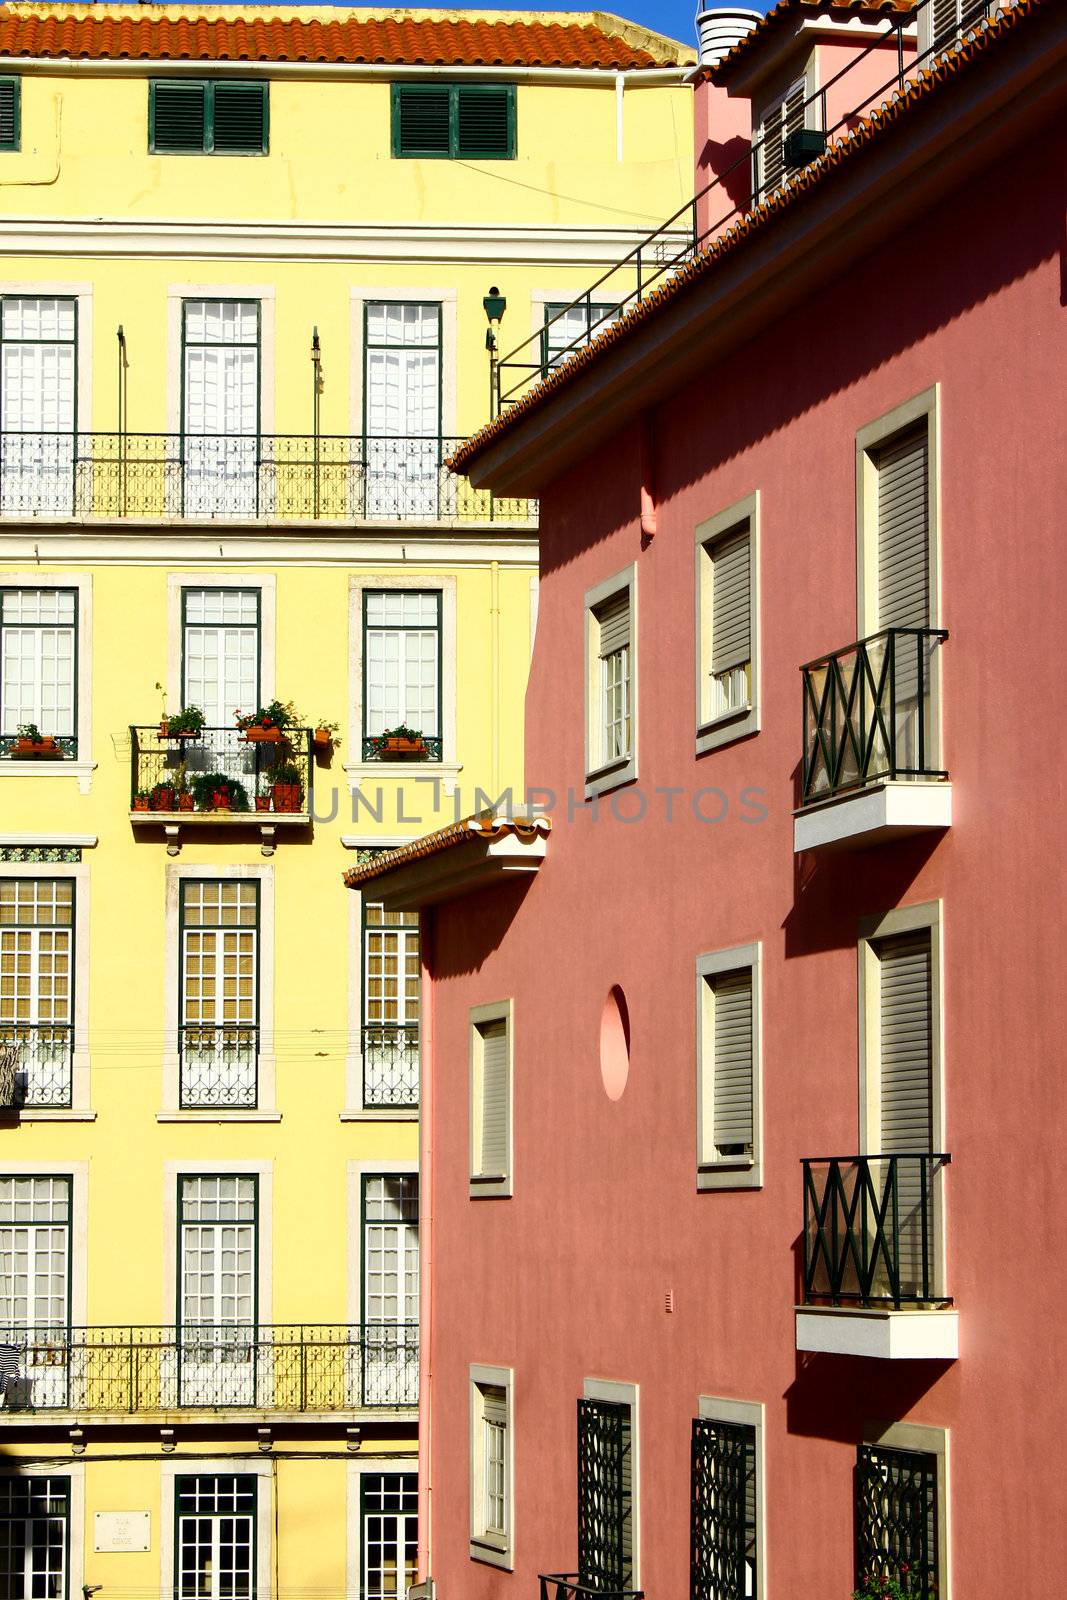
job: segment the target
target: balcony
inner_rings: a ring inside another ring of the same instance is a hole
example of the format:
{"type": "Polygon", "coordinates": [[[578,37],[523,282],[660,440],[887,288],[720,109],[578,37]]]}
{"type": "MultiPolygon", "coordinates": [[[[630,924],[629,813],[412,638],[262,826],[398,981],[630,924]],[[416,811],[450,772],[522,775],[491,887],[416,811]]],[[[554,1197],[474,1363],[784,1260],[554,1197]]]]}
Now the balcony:
{"type": "Polygon", "coordinates": [[[73,1029],[69,1024],[51,1023],[26,1023],[1,1021],[0,1026],[0,1112],[42,1108],[70,1108],[72,1099],[73,1029]]]}
{"type": "Polygon", "coordinates": [[[18,433],[0,432],[0,518],[16,520],[251,522],[277,524],[335,523],[520,524],[536,527],[537,502],[524,499],[499,499],[451,473],[444,462],[463,441],[459,438],[286,435],[192,435],[141,433],[18,433]]]}
{"type": "Polygon", "coordinates": [[[797,1308],[797,1350],[901,1359],[954,1359],[958,1354],[958,1315],[942,1288],[941,1251],[942,1179],[951,1157],[943,1154],[889,1154],[804,1160],[804,1242],[803,1305],[797,1308]]]}
{"type": "Polygon", "coordinates": [[[229,1025],[209,1025],[196,1023],[184,1025],[179,1031],[180,1075],[180,1109],[253,1108],[257,1105],[259,1036],[258,1027],[251,1024],[229,1025]]]}
{"type": "Polygon", "coordinates": [[[800,804],[794,815],[794,851],[866,846],[897,837],[950,826],[951,792],[947,773],[936,765],[939,746],[937,652],[947,633],[936,629],[891,628],[803,666],[804,744],[800,783],[800,804]]]}
{"type": "Polygon", "coordinates": [[[607,1589],[592,1586],[582,1581],[579,1574],[548,1574],[539,1576],[539,1600],[590,1600],[644,1600],[644,1591],[629,1589],[607,1589]]]}
{"type": "Polygon", "coordinates": [[[381,1110],[417,1109],[419,1105],[419,1026],[372,1024],[362,1029],[363,1104],[366,1109],[381,1110]]]}
{"type": "Polygon", "coordinates": [[[418,1326],[277,1325],[270,1327],[163,1327],[0,1328],[0,1417],[64,1413],[126,1419],[176,1411],[238,1411],[320,1415],[366,1411],[412,1410],[418,1403],[418,1326]]]}
{"type": "Polygon", "coordinates": [[[159,726],[137,725],[129,728],[131,752],[131,824],[138,830],[162,829],[170,855],[179,853],[183,830],[205,828],[259,832],[263,855],[273,854],[278,830],[308,827],[314,770],[311,728],[287,728],[281,743],[252,742],[236,727],[206,727],[195,738],[163,734],[159,726]]]}

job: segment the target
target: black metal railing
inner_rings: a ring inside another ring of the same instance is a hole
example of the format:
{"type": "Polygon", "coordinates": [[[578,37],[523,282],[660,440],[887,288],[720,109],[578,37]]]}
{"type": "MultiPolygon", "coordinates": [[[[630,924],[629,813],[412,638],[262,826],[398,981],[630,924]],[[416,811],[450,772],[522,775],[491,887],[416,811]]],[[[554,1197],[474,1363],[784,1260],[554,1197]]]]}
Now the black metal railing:
{"type": "Polygon", "coordinates": [[[418,1108],[419,1102],[419,1029],[417,1023],[412,1025],[380,1024],[365,1025],[362,1029],[363,1105],[369,1108],[394,1109],[418,1108]]]}
{"type": "Polygon", "coordinates": [[[940,1208],[941,1173],[950,1160],[948,1155],[923,1153],[804,1159],[804,1257],[803,1304],[814,1305],[900,1306],[951,1303],[941,1291],[936,1238],[940,1208]]]}
{"type": "Polygon", "coordinates": [[[247,1327],[229,1325],[208,1327],[124,1326],[73,1328],[0,1326],[0,1422],[6,1412],[75,1411],[105,1415],[152,1413],[176,1409],[243,1408],[289,1413],[412,1408],[418,1403],[418,1326],[286,1325],[247,1327]]]}
{"type": "Polygon", "coordinates": [[[536,523],[536,501],[497,497],[452,474],[444,463],[463,441],[460,437],[400,437],[312,435],[23,432],[0,432],[0,516],[15,518],[99,518],[306,521],[495,521],[536,523]]]}
{"type": "Polygon", "coordinates": [[[491,399],[494,416],[517,401],[545,375],[545,342],[553,347],[552,366],[563,365],[611,323],[679,273],[696,256],[744,219],[771,191],[788,186],[795,176],[836,144],[845,144],[854,131],[858,118],[896,100],[963,35],[978,33],[985,23],[984,11],[963,28],[948,32],[931,25],[932,46],[923,52],[916,48],[915,32],[918,18],[931,12],[936,0],[918,0],[914,8],[882,19],[880,35],[790,111],[796,129],[787,146],[780,124],[745,148],[743,153],[580,294],[494,365],[491,399]],[[893,61],[892,71],[881,81],[871,67],[876,52],[893,61]],[[578,334],[568,341],[561,341],[566,318],[577,311],[578,334]]]}
{"type": "Polygon", "coordinates": [[[205,727],[197,738],[161,735],[159,726],[131,725],[131,805],[138,810],[138,795],[151,811],[205,816],[223,811],[238,812],[268,811],[306,813],[310,808],[314,772],[312,729],[301,727],[285,728],[282,742],[248,741],[236,727],[205,727]]]}
{"type": "Polygon", "coordinates": [[[442,761],[443,741],[442,736],[425,734],[419,735],[424,749],[420,751],[399,752],[387,750],[380,745],[378,736],[364,734],[362,743],[363,761],[388,761],[402,760],[414,762],[422,761],[437,762],[442,761]]]}
{"type": "Polygon", "coordinates": [[[60,752],[60,756],[24,756],[15,751],[21,737],[16,733],[0,734],[0,758],[47,760],[75,759],[77,755],[77,735],[48,735],[60,752]]]}
{"type": "Polygon", "coordinates": [[[803,666],[804,745],[801,778],[801,804],[807,804],[881,780],[908,778],[944,779],[948,774],[933,764],[937,753],[932,724],[933,653],[948,636],[944,629],[892,627],[803,666]]]}
{"type": "Polygon", "coordinates": [[[644,1591],[631,1589],[613,1589],[594,1588],[585,1583],[578,1574],[539,1574],[539,1600],[588,1600],[622,1600],[644,1600],[644,1591]]]}
{"type": "Polygon", "coordinates": [[[0,1078],[0,1109],[71,1107],[72,1101],[73,1028],[70,1024],[0,1022],[0,1060],[4,1066],[0,1078]]]}
{"type": "Polygon", "coordinates": [[[179,1029],[180,1079],[180,1105],[182,1109],[203,1109],[219,1107],[256,1107],[258,1086],[259,1029],[256,1024],[222,1024],[187,1023],[179,1029]]]}

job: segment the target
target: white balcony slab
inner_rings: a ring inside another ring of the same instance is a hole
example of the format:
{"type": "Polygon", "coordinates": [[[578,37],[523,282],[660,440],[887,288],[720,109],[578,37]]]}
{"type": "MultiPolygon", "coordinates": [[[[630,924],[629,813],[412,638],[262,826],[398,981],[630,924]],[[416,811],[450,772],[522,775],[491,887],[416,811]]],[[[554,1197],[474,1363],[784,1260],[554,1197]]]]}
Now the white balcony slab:
{"type": "Polygon", "coordinates": [[[950,827],[952,819],[952,785],[946,781],[904,781],[885,782],[805,806],[794,812],[794,853],[812,850],[862,848],[900,837],[950,827]]]}
{"type": "Polygon", "coordinates": [[[836,1354],[887,1360],[956,1360],[959,1354],[959,1312],[954,1309],[897,1309],[825,1307],[797,1307],[796,1312],[796,1349],[800,1352],[836,1354]]]}

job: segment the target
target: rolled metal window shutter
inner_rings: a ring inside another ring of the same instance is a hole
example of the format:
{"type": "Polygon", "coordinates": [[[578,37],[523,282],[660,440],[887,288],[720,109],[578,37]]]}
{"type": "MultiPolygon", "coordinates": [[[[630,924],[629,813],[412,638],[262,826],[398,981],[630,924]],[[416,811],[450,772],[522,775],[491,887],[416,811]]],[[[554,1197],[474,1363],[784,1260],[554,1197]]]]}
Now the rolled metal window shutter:
{"type": "Polygon", "coordinates": [[[751,659],[750,575],[750,534],[747,528],[742,532],[724,539],[712,548],[713,605],[712,610],[712,648],[711,671],[716,674],[747,664],[751,659]]]}
{"type": "Polygon", "coordinates": [[[398,90],[399,145],[401,154],[449,156],[450,95],[449,86],[401,85],[398,90]]]}
{"type": "Polygon", "coordinates": [[[600,628],[599,657],[607,657],[630,644],[630,608],[628,591],[624,590],[595,609],[595,614],[600,628]]]}
{"type": "Polygon", "coordinates": [[[480,1174],[505,1176],[507,1169],[508,1070],[507,1024],[501,1020],[480,1025],[482,1061],[482,1106],[480,1174]]]}
{"type": "Polygon", "coordinates": [[[162,151],[200,151],[204,149],[205,135],[205,86],[201,83],[190,83],[174,80],[159,80],[153,84],[153,120],[152,141],[154,149],[162,151]]]}
{"type": "Polygon", "coordinates": [[[7,149],[13,148],[16,140],[17,122],[17,103],[19,88],[17,80],[7,79],[0,82],[0,147],[7,149]]]}
{"type": "Polygon", "coordinates": [[[266,87],[259,84],[219,82],[214,85],[214,150],[224,152],[262,152],[266,146],[266,87]]]}
{"type": "Polygon", "coordinates": [[[712,979],[714,999],[714,1054],[713,1075],[714,1143],[720,1152],[736,1153],[738,1146],[751,1150],[753,1140],[752,973],[747,970],[723,974],[712,979]]]}
{"type": "Polygon", "coordinates": [[[890,442],[874,456],[877,478],[878,518],[878,629],[890,627],[925,628],[929,623],[929,529],[927,429],[925,423],[890,442]]]}
{"type": "Polygon", "coordinates": [[[467,158],[491,157],[507,157],[510,153],[509,109],[510,93],[507,86],[487,85],[475,86],[461,86],[456,90],[457,106],[458,156],[467,158]]]}
{"type": "Polygon", "coordinates": [[[927,1153],[932,1149],[932,987],[931,943],[929,929],[881,940],[876,947],[880,966],[880,1050],[881,1154],[927,1153]]]}

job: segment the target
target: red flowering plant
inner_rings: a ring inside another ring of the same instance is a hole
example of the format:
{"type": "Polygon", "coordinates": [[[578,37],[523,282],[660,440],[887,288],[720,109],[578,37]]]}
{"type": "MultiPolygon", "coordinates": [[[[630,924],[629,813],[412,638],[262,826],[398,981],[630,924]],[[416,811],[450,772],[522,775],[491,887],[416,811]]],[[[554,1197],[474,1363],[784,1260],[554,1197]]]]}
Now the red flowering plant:
{"type": "Polygon", "coordinates": [[[265,731],[274,730],[281,731],[296,722],[298,716],[293,702],[281,702],[275,699],[265,706],[259,707],[254,713],[246,714],[239,710],[235,710],[236,727],[243,732],[260,729],[265,731]]]}
{"type": "Polygon", "coordinates": [[[929,1590],[924,1586],[914,1587],[909,1583],[910,1565],[903,1561],[898,1567],[899,1577],[863,1573],[861,1587],[853,1589],[852,1600],[934,1600],[933,1590],[929,1590]]]}

